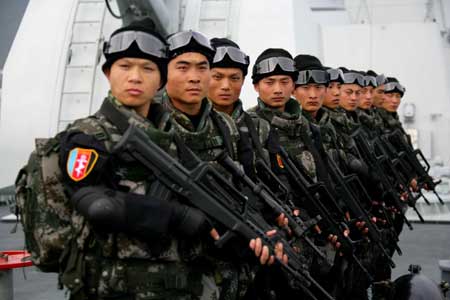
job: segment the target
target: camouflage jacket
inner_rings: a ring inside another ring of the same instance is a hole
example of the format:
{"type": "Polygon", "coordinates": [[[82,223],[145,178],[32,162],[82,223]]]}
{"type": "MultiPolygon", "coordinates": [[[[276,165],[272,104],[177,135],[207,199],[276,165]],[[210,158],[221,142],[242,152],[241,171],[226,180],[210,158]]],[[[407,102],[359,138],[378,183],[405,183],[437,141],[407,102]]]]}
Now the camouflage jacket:
{"type": "MultiPolygon", "coordinates": [[[[67,131],[69,147],[81,147],[95,150],[99,154],[96,162],[92,164],[90,173],[80,180],[72,181],[68,175],[66,185],[72,190],[91,185],[105,185],[112,188],[117,187],[135,194],[144,195],[148,193],[152,178],[139,164],[114,159],[114,165],[110,164],[112,147],[121,139],[121,134],[117,127],[108,120],[99,110],[92,116],[77,120],[68,127],[67,131]]],[[[180,259],[175,243],[168,240],[160,244],[166,244],[165,249],[155,256],[150,245],[128,235],[119,233],[106,235],[103,239],[96,238],[104,257],[159,259],[173,261],[180,259]]],[[[172,140],[171,134],[157,129],[151,121],[138,115],[135,111],[124,106],[110,94],[104,101],[113,105],[121,114],[127,118],[129,123],[139,127],[147,131],[154,141],[173,156],[176,156],[176,147],[172,140]]]]}
{"type": "Polygon", "coordinates": [[[197,128],[195,128],[188,116],[182,112],[174,108],[170,100],[166,97],[163,102],[166,109],[170,112],[172,129],[181,137],[187,146],[203,160],[212,162],[222,150],[227,149],[231,157],[236,161],[238,156],[237,151],[237,143],[239,139],[239,134],[236,126],[234,122],[228,115],[214,110],[211,103],[207,98],[203,99],[201,109],[201,116],[197,128]],[[230,135],[230,141],[225,140],[224,136],[220,129],[213,119],[212,114],[216,115],[219,122],[225,126],[230,135]]]}
{"type": "MultiPolygon", "coordinates": [[[[74,299],[83,299],[87,293],[101,298],[122,295],[133,295],[138,299],[151,299],[151,294],[167,298],[174,289],[190,289],[193,294],[204,295],[206,291],[201,283],[205,270],[192,269],[187,263],[199,255],[195,242],[177,237],[169,233],[156,240],[144,240],[122,232],[107,233],[98,231],[81,217],[72,221],[80,233],[77,237],[75,246],[70,248],[65,269],[62,274],[62,282],[69,288],[74,299]]],[[[101,185],[139,195],[147,194],[155,177],[150,174],[139,164],[123,160],[110,154],[111,148],[121,139],[121,133],[100,110],[93,116],[75,121],[67,130],[68,140],[66,145],[61,144],[63,163],[64,165],[65,149],[94,151],[99,155],[94,163],[89,162],[90,172],[83,178],[75,182],[68,178],[65,184],[70,191],[84,186],[101,185]]],[[[177,157],[177,148],[173,140],[167,116],[159,119],[165,121],[156,125],[152,120],[141,117],[135,111],[124,106],[110,95],[103,101],[108,103],[128,119],[129,123],[144,129],[159,146],[173,156],[177,157]]],[[[155,111],[156,105],[152,105],[150,115],[155,111]]],[[[217,294],[213,291],[209,291],[212,296],[217,294]]]]}
{"type": "MultiPolygon", "coordinates": [[[[226,114],[214,110],[211,103],[207,98],[203,99],[200,114],[200,119],[196,128],[187,115],[174,107],[166,93],[163,99],[164,105],[171,115],[171,130],[180,136],[184,143],[201,159],[210,163],[223,175],[231,179],[231,174],[216,162],[216,158],[223,150],[227,150],[233,160],[238,161],[238,146],[240,139],[239,132],[233,120],[226,114]],[[229,134],[229,141],[225,136],[229,134]],[[228,134],[222,132],[227,130],[228,134]]],[[[248,259],[248,255],[247,242],[241,247],[239,255],[236,255],[236,250],[232,250],[227,247],[220,250],[202,242],[193,247],[189,248],[196,251],[191,253],[193,257],[200,257],[204,258],[202,263],[212,264],[215,268],[215,274],[216,283],[220,288],[220,299],[240,299],[245,294],[253,276],[253,260],[248,259]]]]}
{"type": "Polygon", "coordinates": [[[383,131],[388,133],[393,131],[397,129],[399,129],[403,132],[405,132],[399,117],[398,113],[396,112],[391,113],[384,109],[380,108],[376,110],[381,119],[383,123],[383,131]]]}
{"type": "Polygon", "coordinates": [[[341,141],[346,153],[353,153],[355,156],[354,150],[356,146],[354,140],[350,137],[355,127],[353,126],[355,125],[347,116],[345,111],[341,108],[333,109],[323,108],[329,112],[331,123],[334,127],[337,135],[337,139],[341,141]]]}
{"type": "MultiPolygon", "coordinates": [[[[97,233],[86,221],[78,226],[84,226],[78,241],[79,247],[71,251],[66,270],[62,274],[62,281],[71,291],[72,299],[87,299],[86,294],[104,299],[108,297],[134,299],[219,299],[239,299],[246,290],[250,276],[249,266],[230,261],[227,256],[216,252],[212,241],[203,236],[184,238],[177,234],[167,234],[156,240],[143,240],[124,233],[97,233]]],[[[179,158],[177,148],[173,138],[174,133],[180,134],[200,157],[206,160],[215,157],[215,153],[224,148],[217,129],[209,116],[211,105],[205,100],[202,108],[203,115],[197,130],[181,112],[173,110],[169,113],[162,112],[159,116],[151,117],[155,107],[162,108],[157,104],[152,104],[149,119],[142,118],[133,110],[125,107],[111,95],[105,100],[110,103],[127,118],[129,123],[144,129],[156,143],[172,156],[179,158]],[[211,147],[206,149],[198,145],[211,147]],[[209,139],[208,143],[200,143],[209,139]],[[196,134],[202,136],[197,139],[196,134]]],[[[91,178],[86,184],[97,184],[118,186],[133,193],[144,195],[148,193],[155,178],[139,165],[128,161],[124,162],[119,159],[113,159],[111,164],[103,164],[99,161],[90,174],[91,178]]],[[[68,133],[81,133],[102,150],[103,156],[108,156],[111,149],[121,139],[121,133],[100,111],[93,116],[79,120],[69,127],[68,133]]],[[[235,137],[236,129],[230,118],[224,117],[226,126],[230,126],[231,136],[235,137]]],[[[178,198],[173,196],[174,202],[178,198]]]]}
{"type": "MultiPolygon", "coordinates": [[[[268,163],[269,163],[269,157],[268,152],[264,146],[265,141],[267,141],[270,130],[270,124],[266,120],[262,119],[257,120],[257,119],[251,117],[248,113],[244,111],[242,103],[243,101],[239,100],[235,103],[235,107],[231,115],[232,118],[236,124],[240,133],[241,140],[247,138],[249,146],[251,146],[251,151],[258,156],[268,163]],[[258,140],[254,141],[251,132],[253,129],[256,134],[258,140]],[[251,124],[246,123],[250,120],[251,124]],[[250,125],[254,128],[249,128],[250,125]]],[[[240,147],[239,152],[241,162],[244,163],[247,158],[240,152],[248,151],[245,145],[240,147]]],[[[253,154],[251,159],[252,159],[254,164],[255,157],[253,154]]],[[[242,141],[241,145],[245,143],[242,141]]]]}
{"type": "Polygon", "coordinates": [[[234,105],[234,109],[232,113],[231,112],[231,117],[235,122],[237,124],[243,122],[243,116],[245,112],[243,108],[243,104],[241,100],[239,98],[238,100],[234,105]]]}
{"type": "Polygon", "coordinates": [[[335,129],[332,123],[330,113],[327,109],[320,108],[315,118],[309,113],[303,110],[303,114],[310,122],[319,126],[323,145],[326,151],[333,149],[342,149],[343,145],[342,146],[342,141],[338,140],[338,137],[335,129]]]}
{"type": "Polygon", "coordinates": [[[372,139],[376,137],[382,132],[382,128],[383,124],[381,119],[377,117],[375,110],[371,109],[366,110],[360,109],[359,108],[356,110],[360,123],[361,123],[361,127],[368,136],[368,137],[372,139]]]}
{"type": "MultiPolygon", "coordinates": [[[[258,128],[261,128],[263,122],[268,122],[271,127],[263,130],[276,130],[281,145],[283,146],[293,159],[297,160],[299,164],[303,166],[309,177],[313,180],[317,180],[316,165],[313,155],[304,141],[304,135],[312,136],[310,124],[306,118],[302,116],[300,104],[294,99],[290,99],[286,104],[284,112],[266,106],[262,100],[258,98],[258,105],[252,108],[247,111],[253,119],[258,128]]],[[[267,148],[269,133],[263,135],[268,137],[262,144],[267,148]]]]}
{"type": "Polygon", "coordinates": [[[314,119],[310,113],[304,112],[305,117],[312,123],[317,125],[320,129],[321,137],[321,141],[325,150],[333,161],[340,167],[343,171],[347,169],[348,160],[345,145],[345,140],[341,137],[343,136],[338,134],[334,126],[332,121],[331,116],[332,111],[325,107],[321,107],[318,112],[314,119]]]}

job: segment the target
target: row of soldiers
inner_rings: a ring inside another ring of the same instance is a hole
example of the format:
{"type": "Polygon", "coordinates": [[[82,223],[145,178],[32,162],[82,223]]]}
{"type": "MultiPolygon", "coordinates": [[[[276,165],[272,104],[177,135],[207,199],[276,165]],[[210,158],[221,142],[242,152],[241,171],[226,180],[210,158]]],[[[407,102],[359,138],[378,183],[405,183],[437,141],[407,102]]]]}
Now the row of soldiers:
{"type": "Polygon", "coordinates": [[[110,91],[98,113],[76,121],[59,135],[59,161],[65,193],[70,201],[72,240],[67,243],[59,268],[61,282],[70,292],[72,299],[368,299],[368,288],[372,286],[373,299],[391,299],[389,285],[394,250],[399,252],[398,237],[406,220],[404,216],[408,204],[413,205],[423,184],[414,168],[404,159],[398,164],[393,162],[411,146],[396,112],[406,89],[394,78],[342,68],[325,68],[317,58],[309,55],[299,55],[294,58],[285,49],[271,48],[260,53],[253,65],[251,79],[258,96],[258,105],[245,111],[239,97],[251,60],[233,41],[223,38],[210,39],[195,31],[180,31],[165,39],[142,22],[136,22],[115,31],[104,47],[105,62],[103,70],[110,84],[110,91]],[[161,101],[153,101],[159,89],[163,92],[161,101]]]}

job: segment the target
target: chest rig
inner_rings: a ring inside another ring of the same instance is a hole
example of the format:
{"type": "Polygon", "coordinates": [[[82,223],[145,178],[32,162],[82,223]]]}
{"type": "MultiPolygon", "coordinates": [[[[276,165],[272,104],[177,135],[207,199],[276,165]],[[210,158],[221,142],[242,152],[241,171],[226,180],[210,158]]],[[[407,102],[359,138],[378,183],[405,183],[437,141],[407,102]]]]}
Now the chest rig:
{"type": "Polygon", "coordinates": [[[174,108],[168,103],[166,103],[171,115],[171,128],[181,139],[188,148],[189,148],[204,161],[214,161],[221,152],[226,150],[232,159],[237,160],[238,155],[237,142],[239,139],[239,134],[237,129],[231,118],[212,109],[212,106],[208,100],[204,99],[202,104],[200,121],[196,129],[186,114],[174,108]]]}
{"type": "Polygon", "coordinates": [[[289,154],[295,160],[301,165],[308,176],[315,181],[316,177],[316,167],[314,158],[312,152],[307,148],[314,147],[309,142],[311,139],[311,133],[307,119],[301,115],[299,106],[298,108],[298,112],[290,113],[288,112],[294,110],[291,108],[299,105],[291,98],[286,105],[286,111],[282,112],[266,107],[260,102],[258,106],[249,110],[248,113],[254,118],[261,118],[265,120],[269,123],[271,128],[267,141],[264,143],[267,148],[271,148],[270,145],[274,140],[280,144],[289,154]]]}

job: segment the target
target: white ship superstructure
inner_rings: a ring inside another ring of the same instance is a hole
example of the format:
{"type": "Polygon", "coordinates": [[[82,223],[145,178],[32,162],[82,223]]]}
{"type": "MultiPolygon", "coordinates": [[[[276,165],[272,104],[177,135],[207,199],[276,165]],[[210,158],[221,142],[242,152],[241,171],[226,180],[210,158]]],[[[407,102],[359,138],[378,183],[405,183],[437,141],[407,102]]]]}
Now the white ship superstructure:
{"type": "MultiPolygon", "coordinates": [[[[182,29],[196,29],[210,36],[229,37],[237,41],[253,62],[258,54],[268,47],[285,48],[294,55],[304,53],[316,55],[328,66],[341,66],[363,70],[372,69],[398,78],[407,89],[400,111],[404,124],[412,132],[416,143],[429,158],[442,160],[447,166],[450,160],[449,143],[450,131],[450,41],[448,27],[450,23],[450,1],[422,0],[213,0],[110,0],[110,9],[116,15],[122,15],[124,22],[147,14],[156,21],[157,26],[167,34],[182,29]]],[[[103,41],[123,22],[111,14],[103,0],[30,0],[3,70],[3,83],[0,107],[0,162],[2,166],[0,173],[0,187],[12,184],[17,171],[25,162],[34,145],[34,138],[52,136],[75,119],[94,112],[99,106],[107,90],[107,83],[101,71],[103,41]]],[[[247,78],[242,97],[245,107],[256,104],[256,95],[251,84],[251,79],[247,78]]]]}

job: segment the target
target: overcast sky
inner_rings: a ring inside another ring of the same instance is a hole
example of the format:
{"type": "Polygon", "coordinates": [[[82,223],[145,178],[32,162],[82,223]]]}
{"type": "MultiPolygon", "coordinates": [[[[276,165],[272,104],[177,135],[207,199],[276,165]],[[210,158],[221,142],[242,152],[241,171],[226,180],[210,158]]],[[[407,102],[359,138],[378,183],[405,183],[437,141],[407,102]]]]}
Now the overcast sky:
{"type": "Polygon", "coordinates": [[[19,25],[27,4],[29,0],[0,0],[0,69],[2,69],[8,54],[10,48],[19,25]]]}

